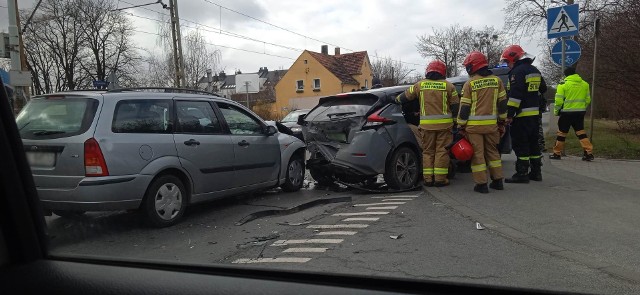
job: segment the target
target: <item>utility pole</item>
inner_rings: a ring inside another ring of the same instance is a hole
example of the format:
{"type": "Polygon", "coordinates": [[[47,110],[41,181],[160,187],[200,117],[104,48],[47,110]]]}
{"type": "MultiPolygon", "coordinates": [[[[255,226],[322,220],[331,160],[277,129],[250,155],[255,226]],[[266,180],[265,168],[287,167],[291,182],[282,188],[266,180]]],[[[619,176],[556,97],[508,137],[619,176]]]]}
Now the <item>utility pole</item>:
{"type": "Polygon", "coordinates": [[[181,87],[185,87],[186,85],[184,74],[184,62],[183,58],[181,36],[179,18],[178,13],[177,0],[169,0],[170,4],[169,6],[171,21],[172,38],[173,52],[175,72],[175,78],[174,85],[179,88],[181,87]]]}
{"type": "Polygon", "coordinates": [[[245,81],[246,93],[246,104],[247,108],[250,108],[249,103],[249,87],[250,83],[249,81],[245,81]]]}
{"type": "Polygon", "coordinates": [[[30,73],[26,71],[26,59],[19,24],[20,23],[17,2],[17,0],[7,0],[9,24],[9,34],[10,56],[11,61],[10,80],[11,85],[15,87],[16,91],[16,97],[23,97],[25,104],[29,99],[29,88],[31,85],[31,78],[30,73]]]}

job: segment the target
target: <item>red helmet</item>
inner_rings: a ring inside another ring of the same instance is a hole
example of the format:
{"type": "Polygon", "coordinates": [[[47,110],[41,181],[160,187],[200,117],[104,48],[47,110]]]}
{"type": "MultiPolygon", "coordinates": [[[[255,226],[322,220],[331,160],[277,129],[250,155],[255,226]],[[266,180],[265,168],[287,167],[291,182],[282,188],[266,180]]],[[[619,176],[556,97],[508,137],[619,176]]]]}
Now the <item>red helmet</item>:
{"type": "Polygon", "coordinates": [[[446,77],[446,67],[445,63],[440,60],[435,60],[431,62],[430,62],[427,67],[425,73],[426,75],[430,72],[436,72],[440,74],[445,77],[446,77]]]}
{"type": "Polygon", "coordinates": [[[462,161],[467,161],[471,159],[474,152],[472,146],[466,138],[462,138],[455,143],[454,143],[450,150],[450,151],[457,160],[462,161]]]}
{"type": "Polygon", "coordinates": [[[506,47],[503,52],[501,57],[501,61],[505,63],[512,64],[526,56],[527,54],[522,48],[521,46],[517,45],[511,45],[507,47],[506,47]]]}
{"type": "Polygon", "coordinates": [[[488,63],[487,59],[484,54],[478,51],[471,51],[467,56],[463,62],[463,65],[467,71],[467,73],[471,74],[475,73],[480,69],[484,67],[488,67],[488,63]]]}

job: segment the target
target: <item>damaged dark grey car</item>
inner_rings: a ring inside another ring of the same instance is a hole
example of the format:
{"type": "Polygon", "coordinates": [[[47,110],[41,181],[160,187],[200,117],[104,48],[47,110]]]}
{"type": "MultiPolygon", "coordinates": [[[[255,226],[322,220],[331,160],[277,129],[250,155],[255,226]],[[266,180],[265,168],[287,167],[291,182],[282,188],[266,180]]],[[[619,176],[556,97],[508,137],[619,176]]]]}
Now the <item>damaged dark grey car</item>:
{"type": "Polygon", "coordinates": [[[387,185],[393,189],[408,189],[414,187],[421,178],[421,170],[420,149],[414,134],[403,116],[402,106],[391,103],[397,95],[410,86],[397,86],[342,94],[320,98],[318,105],[299,120],[310,157],[306,163],[311,175],[319,184],[328,185],[337,180],[347,183],[365,184],[377,181],[378,175],[382,174],[387,185]]]}

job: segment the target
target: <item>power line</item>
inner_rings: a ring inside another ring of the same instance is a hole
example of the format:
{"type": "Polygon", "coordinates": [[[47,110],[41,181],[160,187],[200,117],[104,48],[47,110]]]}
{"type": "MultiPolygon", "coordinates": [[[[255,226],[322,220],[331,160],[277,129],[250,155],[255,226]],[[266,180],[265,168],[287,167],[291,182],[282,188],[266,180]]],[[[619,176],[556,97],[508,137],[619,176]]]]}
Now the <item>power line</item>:
{"type": "MultiPolygon", "coordinates": [[[[207,0],[202,0],[208,3],[230,11],[246,17],[268,25],[285,31],[294,34],[320,43],[342,48],[348,51],[355,52],[355,50],[350,49],[334,44],[317,39],[291,30],[271,23],[257,18],[224,6],[214,2],[207,0]]],[[[424,65],[406,62],[399,60],[389,59],[391,60],[410,65],[420,66],[424,66],[424,65]]],[[[373,58],[378,59],[387,59],[385,58],[380,58],[376,56],[372,56],[373,58]]]]}
{"type": "MultiPolygon", "coordinates": [[[[271,26],[288,32],[308,39],[325,44],[327,44],[336,47],[340,47],[340,46],[333,44],[304,35],[283,27],[273,24],[246,14],[232,9],[213,2],[208,0],[202,0],[208,3],[241,15],[246,17],[257,21],[271,26]]],[[[354,52],[356,51],[351,49],[345,48],[343,47],[345,50],[354,52]]]]}
{"type": "MultiPolygon", "coordinates": [[[[208,32],[215,33],[232,37],[246,40],[265,44],[290,50],[297,51],[303,51],[303,49],[282,45],[262,40],[257,39],[247,36],[224,30],[218,28],[203,24],[193,21],[182,18],[180,20],[200,26],[201,27],[197,27],[182,25],[184,27],[202,30],[208,32]],[[201,28],[202,27],[210,28],[209,30],[201,28]]],[[[170,22],[157,19],[142,16],[133,14],[128,12],[122,12],[131,16],[145,19],[160,22],[168,23],[170,22]]],[[[150,9],[146,9],[151,11],[158,12],[150,9]]],[[[127,3],[129,2],[123,1],[121,1],[127,3]]]]}
{"type": "MultiPolygon", "coordinates": [[[[227,48],[235,50],[243,51],[251,53],[266,55],[276,57],[293,60],[295,60],[295,58],[294,58],[272,54],[245,49],[222,45],[209,42],[204,42],[205,44],[220,47],[227,48]]],[[[150,32],[134,29],[131,31],[147,34],[159,36],[163,36],[162,35],[158,33],[150,32]]]]}

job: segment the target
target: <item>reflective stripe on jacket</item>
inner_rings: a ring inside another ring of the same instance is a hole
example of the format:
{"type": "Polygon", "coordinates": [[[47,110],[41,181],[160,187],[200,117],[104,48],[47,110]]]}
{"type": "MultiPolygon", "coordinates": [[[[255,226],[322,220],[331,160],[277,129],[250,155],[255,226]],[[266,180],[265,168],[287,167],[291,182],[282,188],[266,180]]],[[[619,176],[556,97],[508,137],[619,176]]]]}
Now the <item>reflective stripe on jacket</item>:
{"type": "Polygon", "coordinates": [[[589,84],[583,80],[578,74],[574,74],[565,78],[563,83],[559,84],[556,92],[554,112],[557,116],[561,112],[585,112],[591,101],[589,84]]]}
{"type": "Polygon", "coordinates": [[[518,118],[532,116],[538,116],[540,113],[540,100],[541,102],[540,92],[546,92],[546,84],[541,74],[537,68],[530,63],[524,60],[519,60],[515,65],[509,74],[509,84],[507,88],[509,97],[508,108],[508,117],[513,118],[518,118]]]}
{"type": "Polygon", "coordinates": [[[458,117],[458,123],[462,126],[468,126],[467,131],[474,128],[471,126],[485,126],[496,125],[499,120],[503,122],[506,117],[507,106],[506,93],[502,82],[496,75],[489,75],[484,77],[479,75],[474,75],[464,84],[462,92],[462,97],[460,101],[460,111],[458,117]]]}
{"type": "Polygon", "coordinates": [[[434,80],[426,79],[418,82],[406,90],[403,95],[399,95],[396,99],[399,103],[405,103],[419,98],[420,112],[420,127],[427,130],[441,130],[451,128],[453,124],[453,114],[457,114],[457,109],[459,102],[458,94],[453,84],[445,80],[434,80]]]}

